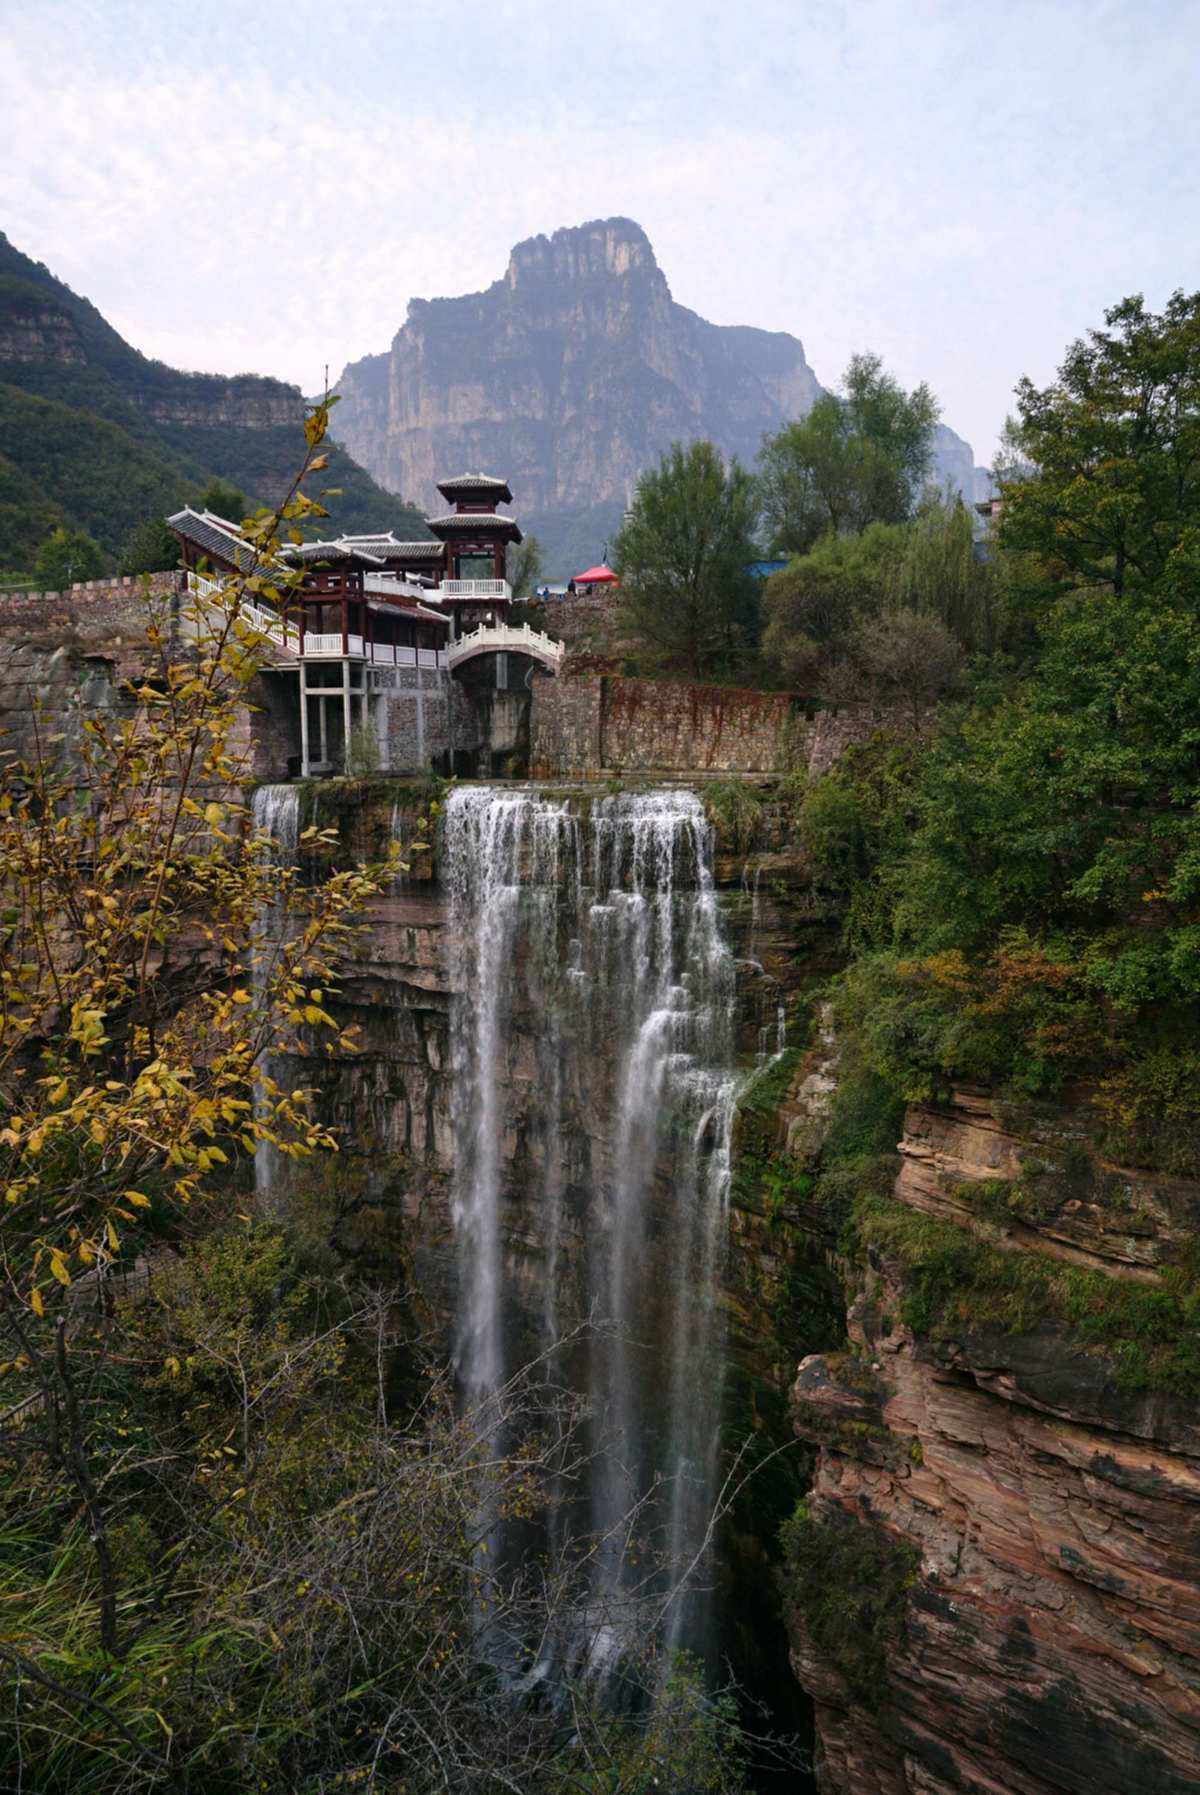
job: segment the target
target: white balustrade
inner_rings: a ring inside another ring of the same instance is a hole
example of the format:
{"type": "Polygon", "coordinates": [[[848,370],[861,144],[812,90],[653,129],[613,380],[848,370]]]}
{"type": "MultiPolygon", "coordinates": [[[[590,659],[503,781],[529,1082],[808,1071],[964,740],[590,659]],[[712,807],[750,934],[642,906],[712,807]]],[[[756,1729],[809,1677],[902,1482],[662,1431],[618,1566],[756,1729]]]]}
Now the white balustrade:
{"type": "Polygon", "coordinates": [[[565,645],[526,624],[521,626],[499,625],[483,625],[449,645],[445,658],[450,668],[480,653],[517,652],[551,663],[556,669],[565,652],[565,645]]]}
{"type": "Polygon", "coordinates": [[[303,647],[302,651],[304,658],[316,658],[341,657],[343,652],[343,638],[340,631],[334,632],[306,632],[303,639],[303,647]]]}
{"type": "MultiPolygon", "coordinates": [[[[354,658],[368,660],[375,666],[444,669],[448,664],[446,652],[401,644],[367,643],[361,634],[349,634],[344,638],[340,631],[304,633],[302,646],[298,625],[243,598],[238,613],[250,626],[279,646],[304,659],[354,658]]],[[[221,599],[224,590],[223,582],[197,574],[193,569],[189,574],[189,588],[200,597],[221,599]]]]}
{"type": "Polygon", "coordinates": [[[502,600],[509,603],[512,597],[511,586],[506,579],[480,579],[476,580],[444,580],[438,590],[443,598],[474,599],[482,601],[502,600]]]}

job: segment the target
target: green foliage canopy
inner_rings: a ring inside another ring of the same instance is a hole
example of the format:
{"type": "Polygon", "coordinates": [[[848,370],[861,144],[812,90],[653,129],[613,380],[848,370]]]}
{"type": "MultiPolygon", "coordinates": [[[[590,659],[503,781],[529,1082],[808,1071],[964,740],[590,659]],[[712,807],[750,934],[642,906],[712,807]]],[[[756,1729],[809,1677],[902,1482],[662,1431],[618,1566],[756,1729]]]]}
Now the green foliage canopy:
{"type": "Polygon", "coordinates": [[[1074,346],[1049,397],[1022,387],[1024,441],[1038,465],[1010,485],[997,549],[999,590],[1034,596],[1016,663],[1000,655],[977,680],[973,703],[947,718],[907,767],[907,785],[885,792],[868,780],[871,755],[851,758],[830,777],[840,802],[808,800],[800,821],[822,823],[819,864],[861,868],[848,900],[855,956],[843,987],[844,1014],[874,1072],[910,1101],[940,1096],[961,1080],[1007,1089],[1021,1100],[1052,1097],[1085,1080],[1105,1149],[1130,1161],[1194,1171],[1200,1149],[1200,1089],[1194,1045],[1200,977],[1200,495],[1188,450],[1200,412],[1200,340],[1191,303],[1177,299],[1156,319],[1132,299],[1106,314],[1119,328],[1074,346]]]}
{"type": "Polygon", "coordinates": [[[515,600],[531,600],[542,577],[543,569],[541,546],[536,535],[526,535],[521,544],[509,544],[506,553],[506,576],[515,600]]]}
{"type": "Polygon", "coordinates": [[[767,580],[763,650],[774,670],[790,685],[836,697],[885,696],[892,685],[927,702],[947,688],[954,665],[964,655],[991,650],[1003,638],[1004,580],[998,567],[977,553],[970,514],[960,502],[929,495],[909,523],[871,523],[859,534],[828,535],[767,580]]]}
{"type": "Polygon", "coordinates": [[[36,582],[44,591],[64,590],[73,583],[100,578],[105,571],[105,557],[98,543],[85,532],[60,526],[41,544],[34,561],[33,574],[36,582]]]}
{"type": "Polygon", "coordinates": [[[699,441],[687,446],[676,444],[639,481],[633,504],[616,540],[613,566],[621,581],[621,610],[623,627],[662,665],[682,668],[692,679],[728,670],[754,643],[758,592],[749,568],[755,557],[754,533],[756,506],[754,479],[735,459],[727,468],[711,442],[699,441]]]}
{"type": "Polygon", "coordinates": [[[1081,584],[1110,584],[1119,596],[1127,590],[1147,592],[1163,579],[1184,535],[1200,514],[1200,295],[1175,291],[1161,314],[1148,312],[1141,294],[1128,297],[1105,313],[1106,330],[1092,330],[1070,347],[1054,383],[1041,390],[1026,378],[1019,383],[1016,446],[1033,467],[1023,478],[1019,466],[1005,486],[1000,538],[1007,548],[1034,556],[1041,591],[1050,594],[1081,584]]]}
{"type": "Polygon", "coordinates": [[[218,477],[210,482],[197,502],[197,509],[208,511],[239,526],[249,513],[250,507],[245,494],[230,482],[218,477]]]}
{"type": "Polygon", "coordinates": [[[126,539],[118,559],[118,570],[123,576],[172,570],[179,564],[179,544],[163,518],[153,517],[145,520],[134,528],[126,539]]]}
{"type": "Polygon", "coordinates": [[[895,523],[907,519],[919,497],[930,463],[938,406],[924,383],[906,394],[875,354],[854,356],[845,373],[842,395],[824,394],[803,417],[765,440],[759,462],[759,482],[764,522],[774,553],[806,554],[825,533],[859,533],[873,522],[895,523]]]}

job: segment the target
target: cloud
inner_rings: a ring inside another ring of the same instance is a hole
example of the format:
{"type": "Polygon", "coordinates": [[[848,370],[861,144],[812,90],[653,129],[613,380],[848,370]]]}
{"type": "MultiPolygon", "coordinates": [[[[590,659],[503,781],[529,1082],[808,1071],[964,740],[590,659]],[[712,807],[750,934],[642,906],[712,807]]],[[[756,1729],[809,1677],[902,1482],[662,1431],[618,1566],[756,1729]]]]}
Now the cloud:
{"type": "Polygon", "coordinates": [[[794,331],[821,376],[832,381],[855,348],[875,347],[906,381],[930,380],[951,422],[986,452],[1018,373],[1048,376],[1067,341],[1124,291],[1195,283],[1194,117],[1185,100],[1186,68],[1200,41],[1197,8],[1016,0],[1000,19],[959,0],[856,0],[856,5],[749,0],[738,10],[703,0],[618,9],[614,0],[577,0],[569,15],[541,0],[423,6],[286,7],[262,0],[250,20],[223,0],[196,7],[51,0],[11,22],[0,95],[8,126],[0,220],[13,240],[83,292],[138,346],[178,365],[275,373],[313,390],[326,367],[387,346],[411,298],[475,290],[502,275],[510,245],[524,236],[619,211],[647,228],[676,297],[712,319],[794,331]]]}

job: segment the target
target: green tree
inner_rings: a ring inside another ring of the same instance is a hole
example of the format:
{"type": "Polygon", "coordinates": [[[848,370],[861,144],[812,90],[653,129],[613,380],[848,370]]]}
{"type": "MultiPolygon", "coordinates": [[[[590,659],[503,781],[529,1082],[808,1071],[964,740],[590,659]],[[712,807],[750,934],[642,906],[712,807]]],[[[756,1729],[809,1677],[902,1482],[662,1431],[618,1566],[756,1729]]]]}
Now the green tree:
{"type": "Polygon", "coordinates": [[[712,443],[702,440],[687,446],[676,444],[638,482],[635,499],[615,542],[614,568],[621,581],[621,625],[659,661],[697,678],[727,669],[753,645],[756,623],[756,583],[749,570],[756,554],[754,539],[756,501],[753,477],[734,459],[727,468],[712,443]]]}
{"type": "Polygon", "coordinates": [[[542,555],[540,542],[534,534],[525,537],[521,544],[509,544],[506,553],[506,567],[505,572],[515,600],[528,600],[532,598],[543,573],[542,555]]]}
{"type": "Polygon", "coordinates": [[[1019,466],[1003,487],[1002,545],[1037,555],[1044,596],[1083,583],[1146,591],[1163,577],[1171,556],[1200,511],[1200,294],[1174,292],[1161,315],[1148,312],[1140,294],[1125,299],[1105,313],[1106,330],[1092,330],[1070,347],[1054,383],[1041,390],[1026,378],[1019,383],[1016,441],[1008,445],[1010,466],[1016,449],[1035,470],[1022,479],[1019,466]]]}
{"type": "Polygon", "coordinates": [[[241,524],[248,515],[251,508],[244,493],[229,482],[218,477],[213,479],[196,503],[199,509],[206,510],[235,524],[241,524]]]}
{"type": "MultiPolygon", "coordinates": [[[[878,680],[864,678],[879,657],[858,653],[869,636],[862,634],[867,621],[902,612],[910,621],[902,628],[888,628],[869,637],[881,651],[885,640],[891,645],[884,658],[899,667],[901,639],[913,647],[924,636],[941,670],[933,688],[940,693],[948,688],[946,654],[957,663],[967,654],[995,649],[1002,633],[1006,580],[995,564],[977,552],[971,516],[961,502],[928,493],[911,523],[870,525],[859,535],[825,535],[808,554],[797,556],[768,580],[765,593],[766,623],[763,642],[766,659],[779,676],[797,688],[841,697],[879,695],[878,680]],[[921,619],[938,629],[923,630],[914,619],[921,619]]],[[[921,678],[922,705],[928,702],[929,682],[921,678]]]]}
{"type": "Polygon", "coordinates": [[[179,545],[163,518],[153,517],[145,520],[132,530],[123,544],[118,561],[118,572],[125,576],[172,570],[179,564],[179,545]]]}
{"type": "Polygon", "coordinates": [[[34,562],[33,575],[38,586],[47,591],[65,590],[73,583],[101,578],[106,568],[105,557],[98,543],[84,531],[59,527],[40,545],[34,562]]]}
{"type": "Polygon", "coordinates": [[[1001,571],[977,546],[972,514],[958,497],[947,499],[933,493],[927,494],[905,533],[902,552],[889,583],[888,604],[937,619],[967,652],[988,652],[997,646],[1002,627],[1004,582],[1001,571]]]}
{"type": "Polygon", "coordinates": [[[906,394],[874,354],[853,356],[844,377],[842,395],[824,394],[803,419],[794,421],[764,442],[759,461],[759,485],[764,520],[774,553],[806,553],[825,533],[858,533],[872,522],[898,523],[910,516],[928,474],[939,407],[924,383],[906,394]]]}
{"type": "Polygon", "coordinates": [[[855,687],[878,702],[908,708],[914,729],[934,704],[957,685],[964,654],[954,635],[938,617],[912,609],[896,608],[860,622],[851,641],[849,663],[855,687]]]}
{"type": "Polygon", "coordinates": [[[1177,296],[1161,317],[1149,318],[1135,299],[1106,314],[1109,327],[1071,348],[1058,384],[1043,394],[1021,383],[1022,443],[1034,464],[1009,481],[997,547],[1001,576],[1034,599],[1024,623],[1019,679],[1002,663],[919,759],[906,805],[908,827],[890,838],[890,864],[876,869],[875,958],[853,967],[846,1009],[875,1074],[912,1099],[966,1080],[1049,1096],[1073,1083],[1092,1090],[1106,1151],[1114,1158],[1190,1171],[1200,1150],[1200,1083],[1193,1043],[1200,1004],[1200,659],[1200,487],[1193,456],[1200,349],[1194,303],[1177,296]]]}
{"type": "Polygon", "coordinates": [[[829,667],[844,658],[854,626],[863,617],[877,614],[886,602],[893,573],[905,552],[906,535],[902,526],[872,524],[859,536],[825,535],[807,554],[799,555],[766,582],[764,652],[770,664],[785,681],[801,689],[819,690],[829,667]]]}

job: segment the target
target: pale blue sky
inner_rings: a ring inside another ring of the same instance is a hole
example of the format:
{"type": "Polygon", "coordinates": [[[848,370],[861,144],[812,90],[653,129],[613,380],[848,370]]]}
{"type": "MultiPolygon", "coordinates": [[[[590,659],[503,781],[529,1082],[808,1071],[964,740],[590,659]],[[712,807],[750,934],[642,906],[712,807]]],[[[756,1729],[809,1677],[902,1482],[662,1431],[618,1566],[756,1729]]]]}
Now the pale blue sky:
{"type": "Polygon", "coordinates": [[[957,0],[639,0],[411,0],[408,4],[199,0],[0,0],[0,229],[90,298],[140,348],[183,367],[275,373],[311,389],[350,358],[387,347],[410,298],[474,290],[497,278],[516,239],[617,212],[646,227],[676,298],[713,320],[793,331],[821,379],[833,384],[852,351],[873,347],[906,382],[929,379],[950,422],[988,459],[1018,375],[1049,378],[1067,341],[1130,290],[1158,305],[1174,286],[1200,287],[1200,0],[1028,0],[982,6],[957,0]]]}

